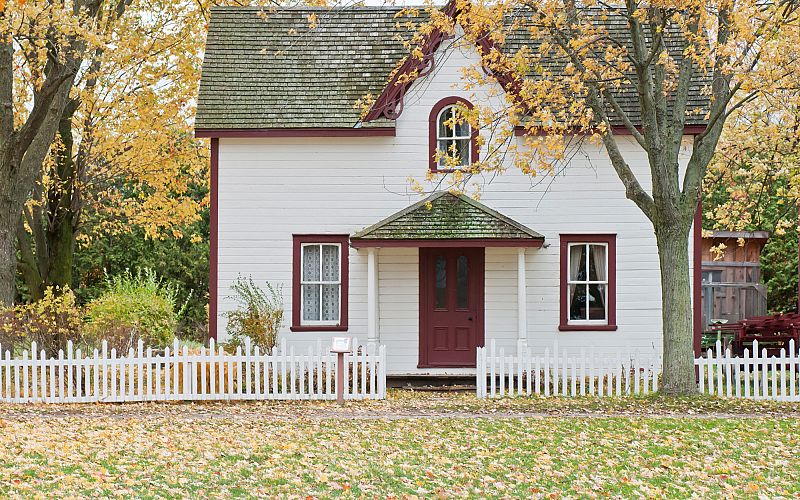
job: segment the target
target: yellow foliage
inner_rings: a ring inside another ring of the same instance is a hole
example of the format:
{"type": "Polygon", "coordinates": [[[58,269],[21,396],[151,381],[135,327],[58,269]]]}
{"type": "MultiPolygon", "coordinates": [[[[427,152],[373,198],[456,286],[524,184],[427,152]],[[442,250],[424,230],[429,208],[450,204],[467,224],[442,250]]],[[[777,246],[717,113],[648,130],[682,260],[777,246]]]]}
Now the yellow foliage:
{"type": "Polygon", "coordinates": [[[14,346],[28,348],[31,342],[36,342],[39,349],[44,350],[47,354],[52,356],[70,340],[76,343],[81,340],[83,315],[82,310],[77,306],[75,296],[71,289],[67,287],[60,289],[53,287],[47,287],[41,300],[31,303],[18,304],[0,311],[0,343],[4,344],[4,349],[14,350],[14,346]]]}

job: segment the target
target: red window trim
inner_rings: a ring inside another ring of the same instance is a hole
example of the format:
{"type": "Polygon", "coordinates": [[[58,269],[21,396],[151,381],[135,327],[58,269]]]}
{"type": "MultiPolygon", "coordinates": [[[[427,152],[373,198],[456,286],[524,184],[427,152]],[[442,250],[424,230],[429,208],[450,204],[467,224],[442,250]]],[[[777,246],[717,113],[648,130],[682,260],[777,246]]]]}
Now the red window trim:
{"type": "MultiPolygon", "coordinates": [[[[434,105],[429,116],[429,168],[431,172],[442,173],[446,173],[453,172],[453,169],[439,169],[436,159],[438,126],[437,119],[440,112],[445,107],[456,104],[460,104],[470,110],[474,108],[473,104],[464,98],[456,96],[452,96],[441,99],[434,105]]],[[[473,128],[471,136],[472,156],[472,162],[476,162],[479,158],[478,130],[473,128]]]]}
{"type": "Polygon", "coordinates": [[[293,239],[292,291],[292,325],[289,329],[294,332],[312,331],[317,332],[342,332],[348,330],[349,246],[349,235],[324,235],[304,234],[300,235],[294,234],[293,239]],[[340,266],[341,282],[340,301],[341,299],[340,321],[338,325],[301,325],[301,272],[302,268],[301,257],[301,245],[308,243],[337,243],[341,245],[341,262],[340,266]]]}
{"type": "Polygon", "coordinates": [[[559,331],[617,331],[616,314],[616,234],[560,234],[560,318],[559,331]],[[606,243],[608,247],[608,321],[606,325],[578,324],[569,324],[568,317],[569,306],[567,297],[568,259],[568,247],[569,243],[606,243]]]}

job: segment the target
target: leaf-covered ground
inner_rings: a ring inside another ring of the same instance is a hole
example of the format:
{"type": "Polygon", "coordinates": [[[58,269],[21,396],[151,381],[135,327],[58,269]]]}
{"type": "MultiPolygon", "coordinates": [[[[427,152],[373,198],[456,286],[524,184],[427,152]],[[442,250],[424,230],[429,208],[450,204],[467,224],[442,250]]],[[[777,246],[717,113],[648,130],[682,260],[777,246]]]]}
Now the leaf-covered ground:
{"type": "Polygon", "coordinates": [[[553,400],[535,399],[479,401],[470,395],[414,394],[393,392],[387,401],[350,403],[342,409],[331,403],[260,403],[0,406],[0,496],[75,495],[169,496],[270,495],[325,497],[333,495],[378,496],[566,496],[651,496],[800,497],[800,413],[798,405],[698,399],[553,400]]]}

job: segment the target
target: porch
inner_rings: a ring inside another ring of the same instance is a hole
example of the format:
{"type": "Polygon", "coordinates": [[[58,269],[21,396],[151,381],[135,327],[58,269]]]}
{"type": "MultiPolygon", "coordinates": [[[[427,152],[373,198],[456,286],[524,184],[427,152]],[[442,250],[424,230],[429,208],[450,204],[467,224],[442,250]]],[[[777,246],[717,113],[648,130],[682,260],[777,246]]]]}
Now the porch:
{"type": "Polygon", "coordinates": [[[389,374],[407,376],[471,375],[475,373],[477,348],[491,339],[519,349],[527,347],[528,333],[527,259],[530,251],[544,246],[544,236],[468,197],[445,192],[435,194],[350,236],[350,245],[360,253],[366,253],[367,341],[369,345],[387,345],[389,374]],[[513,297],[516,304],[508,304],[513,297]]]}

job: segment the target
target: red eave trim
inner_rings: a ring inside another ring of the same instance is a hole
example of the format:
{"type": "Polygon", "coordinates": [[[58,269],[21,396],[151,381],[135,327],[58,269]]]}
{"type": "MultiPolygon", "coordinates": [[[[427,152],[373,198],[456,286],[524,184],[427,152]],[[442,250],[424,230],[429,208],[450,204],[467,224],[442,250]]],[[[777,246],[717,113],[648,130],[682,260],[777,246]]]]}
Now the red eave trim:
{"type": "Polygon", "coordinates": [[[219,141],[217,138],[212,138],[210,142],[210,190],[209,194],[210,202],[210,220],[209,273],[209,323],[208,327],[209,337],[214,339],[218,339],[217,327],[217,321],[218,305],[217,301],[218,291],[218,227],[219,223],[218,210],[218,175],[219,141]]]}
{"type": "Polygon", "coordinates": [[[392,248],[402,247],[407,248],[455,247],[466,248],[503,247],[520,247],[541,248],[545,240],[508,238],[475,238],[471,239],[463,238],[461,239],[399,239],[395,240],[379,239],[351,239],[350,244],[352,248],[367,248],[371,247],[392,248]]]}
{"type": "MultiPolygon", "coordinates": [[[[704,132],[706,129],[706,125],[690,125],[684,127],[684,135],[698,135],[704,132]]],[[[627,127],[621,126],[612,127],[613,134],[622,136],[631,134],[627,127]]],[[[527,130],[525,127],[517,126],[514,131],[516,136],[523,136],[527,134],[527,130]]],[[[546,135],[546,132],[542,131],[536,135],[546,135]]],[[[641,127],[637,127],[637,130],[642,131],[641,127]]]]}
{"type": "Polygon", "coordinates": [[[199,138],[249,138],[272,137],[369,137],[380,136],[391,137],[395,136],[395,127],[348,128],[326,127],[317,128],[245,129],[195,129],[195,136],[199,138]]]}

